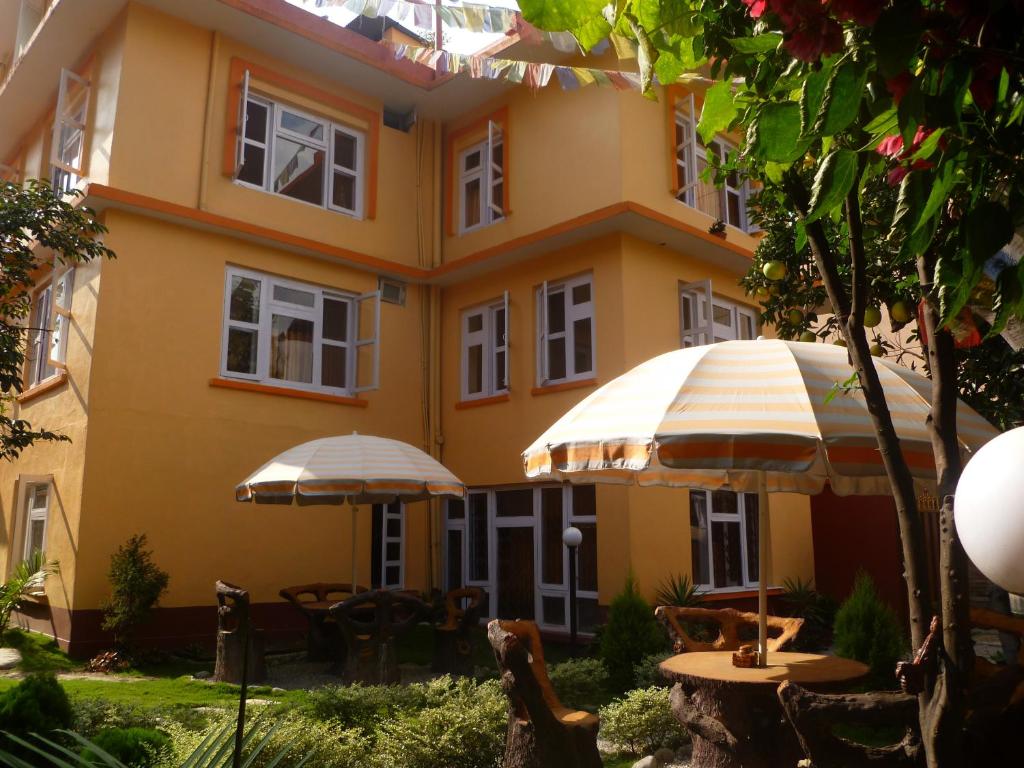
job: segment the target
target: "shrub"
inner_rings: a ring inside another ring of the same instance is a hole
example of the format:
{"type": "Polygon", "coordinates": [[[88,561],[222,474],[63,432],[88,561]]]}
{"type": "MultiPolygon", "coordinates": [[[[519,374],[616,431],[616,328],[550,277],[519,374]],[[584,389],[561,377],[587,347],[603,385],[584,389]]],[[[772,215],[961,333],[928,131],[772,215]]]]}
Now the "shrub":
{"type": "Polygon", "coordinates": [[[94,698],[77,698],[71,701],[73,716],[73,731],[85,737],[91,739],[103,730],[110,728],[121,729],[141,728],[146,729],[156,728],[159,721],[154,711],[124,703],[94,698]]]}
{"type": "Polygon", "coordinates": [[[631,575],[627,580],[623,590],[612,602],[609,608],[608,621],[601,635],[601,655],[609,676],[609,685],[613,691],[622,692],[634,687],[634,666],[645,656],[665,650],[666,641],[653,614],[653,610],[637,591],[631,575]]]}
{"type": "Polygon", "coordinates": [[[661,687],[669,688],[670,684],[660,671],[659,664],[672,656],[671,652],[647,655],[634,666],[634,675],[635,685],[639,688],[661,687]]]}
{"type": "Polygon", "coordinates": [[[506,700],[496,680],[478,684],[468,679],[453,681],[447,676],[424,685],[427,707],[417,712],[407,714],[382,724],[374,752],[381,768],[493,768],[499,765],[504,748],[507,717],[506,700]]]}
{"type": "Polygon", "coordinates": [[[836,614],[834,632],[834,646],[837,654],[864,662],[870,666],[874,685],[892,687],[894,683],[894,669],[907,644],[897,616],[880,598],[870,577],[863,570],[856,578],[853,590],[836,614]]]}
{"type": "Polygon", "coordinates": [[[656,598],[658,605],[664,605],[682,607],[698,606],[703,600],[703,595],[697,586],[692,584],[688,575],[683,575],[670,576],[664,580],[658,588],[656,598]]]}
{"type": "Polygon", "coordinates": [[[784,579],[782,601],[787,607],[790,615],[804,619],[804,624],[788,650],[803,651],[816,651],[828,646],[837,607],[833,600],[814,589],[812,580],[796,579],[784,579]]]}
{"type": "MultiPolygon", "coordinates": [[[[149,768],[157,763],[163,754],[170,753],[171,741],[169,737],[156,729],[133,727],[131,728],[107,728],[100,731],[91,739],[95,746],[131,768],[149,768]]],[[[99,765],[105,764],[98,753],[87,747],[80,751],[82,757],[99,765]]]]}
{"type": "Polygon", "coordinates": [[[652,687],[630,691],[626,696],[600,709],[601,729],[600,736],[620,750],[633,755],[648,755],[663,747],[673,749],[687,741],[687,735],[672,713],[669,698],[669,691],[665,688],[652,687]]]}
{"type": "Polygon", "coordinates": [[[364,685],[357,683],[349,686],[327,686],[309,692],[309,702],[303,710],[314,718],[323,721],[331,720],[343,728],[354,728],[369,734],[383,721],[402,713],[422,708],[427,701],[423,685],[364,685]]]}
{"type": "Polygon", "coordinates": [[[587,705],[593,706],[604,700],[608,675],[603,663],[599,659],[589,658],[570,659],[550,666],[548,672],[553,688],[563,704],[580,710],[587,705]]]}
{"type": "Polygon", "coordinates": [[[7,630],[12,612],[19,609],[27,596],[44,588],[46,577],[59,572],[59,564],[56,560],[46,561],[43,552],[35,550],[29,558],[20,562],[13,570],[7,582],[0,586],[0,636],[7,630]]]}
{"type": "Polygon", "coordinates": [[[103,606],[104,616],[102,628],[114,632],[115,642],[122,648],[130,647],[137,629],[149,619],[151,612],[167,588],[169,575],[152,562],[152,554],[146,547],[147,537],[143,534],[133,536],[113,554],[108,576],[112,589],[112,596],[103,606]]]}
{"type": "MultiPolygon", "coordinates": [[[[60,729],[70,729],[73,723],[73,715],[70,703],[64,690],[53,674],[37,674],[30,676],[0,696],[0,732],[7,733],[23,738],[33,733],[53,737],[53,731],[60,729]]],[[[17,754],[24,754],[22,749],[3,737],[3,748],[17,754]]]]}

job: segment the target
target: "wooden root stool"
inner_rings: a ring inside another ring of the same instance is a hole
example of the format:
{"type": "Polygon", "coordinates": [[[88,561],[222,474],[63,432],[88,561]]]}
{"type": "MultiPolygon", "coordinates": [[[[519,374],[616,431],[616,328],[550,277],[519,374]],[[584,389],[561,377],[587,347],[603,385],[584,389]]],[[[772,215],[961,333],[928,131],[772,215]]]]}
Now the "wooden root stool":
{"type": "Polygon", "coordinates": [[[334,671],[342,674],[346,682],[361,682],[371,684],[393,684],[401,681],[395,644],[396,637],[410,630],[429,614],[429,606],[413,596],[386,590],[363,593],[330,607],[330,615],[336,621],[347,650],[343,662],[335,666],[334,671]]]}
{"type": "Polygon", "coordinates": [[[249,657],[247,675],[248,682],[262,682],[266,676],[264,631],[251,628],[250,597],[248,591],[220,580],[216,584],[216,592],[218,603],[218,622],[215,669],[212,679],[216,681],[240,684],[242,680],[243,654],[243,636],[248,636],[247,644],[249,657]]]}
{"type": "Polygon", "coordinates": [[[356,594],[367,592],[367,587],[357,586],[353,589],[352,585],[347,583],[329,583],[320,582],[289,587],[280,590],[279,595],[295,607],[308,622],[307,645],[307,656],[310,661],[336,661],[346,652],[336,624],[329,614],[329,608],[340,601],[356,594]]]}
{"type": "Polygon", "coordinates": [[[599,718],[587,712],[570,710],[562,705],[552,687],[546,671],[541,643],[536,624],[530,621],[506,621],[494,620],[488,626],[488,639],[493,649],[501,675],[501,685],[509,700],[509,720],[502,768],[601,768],[602,762],[596,746],[599,718]]]}
{"type": "Polygon", "coordinates": [[[481,607],[485,594],[481,588],[469,587],[450,591],[446,594],[444,621],[435,626],[434,634],[435,644],[431,671],[471,677],[473,673],[472,630],[479,626],[481,607]]]}

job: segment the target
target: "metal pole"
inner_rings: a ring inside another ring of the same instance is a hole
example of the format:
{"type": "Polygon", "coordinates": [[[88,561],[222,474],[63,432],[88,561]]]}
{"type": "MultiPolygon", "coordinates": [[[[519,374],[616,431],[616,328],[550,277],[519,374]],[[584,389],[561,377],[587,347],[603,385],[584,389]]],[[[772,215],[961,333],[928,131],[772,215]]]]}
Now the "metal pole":
{"type": "Polygon", "coordinates": [[[356,544],[357,532],[357,519],[358,509],[354,502],[351,506],[352,519],[351,526],[351,588],[353,597],[357,594],[356,586],[357,584],[357,567],[356,560],[357,548],[356,544]]]}
{"type": "Polygon", "coordinates": [[[249,657],[249,617],[248,606],[244,605],[242,611],[239,629],[243,657],[242,663],[239,706],[236,727],[234,751],[232,764],[233,768],[241,768],[241,763],[245,724],[245,719],[247,692],[247,680],[249,657]]]}
{"type": "Polygon", "coordinates": [[[577,553],[578,547],[568,546],[569,554],[569,599],[570,621],[570,632],[571,654],[575,657],[577,650],[577,631],[578,627],[577,614],[577,553]]]}
{"type": "Polygon", "coordinates": [[[768,562],[769,556],[768,540],[769,536],[769,500],[767,491],[765,471],[758,471],[758,604],[759,617],[758,636],[758,665],[763,668],[767,666],[767,614],[768,610],[767,599],[767,593],[769,574],[768,562]]]}

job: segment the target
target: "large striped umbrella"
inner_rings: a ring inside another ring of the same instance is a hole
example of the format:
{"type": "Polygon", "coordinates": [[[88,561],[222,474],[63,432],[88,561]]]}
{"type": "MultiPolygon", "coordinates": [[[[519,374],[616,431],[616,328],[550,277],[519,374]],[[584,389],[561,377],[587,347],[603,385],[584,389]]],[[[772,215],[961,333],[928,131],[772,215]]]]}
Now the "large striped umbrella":
{"type": "MultiPolygon", "coordinates": [[[[837,387],[854,375],[844,347],[778,340],[724,342],[678,350],[649,360],[598,389],[562,417],[522,454],[528,478],[756,491],[759,498],[759,586],[762,650],[766,639],[768,492],[819,493],[828,482],[837,494],[889,494],[890,488],[877,446],[874,428],[861,390],[837,387]]],[[[917,482],[927,488],[936,479],[927,419],[930,409],[931,381],[912,370],[884,359],[874,360],[906,461],[917,482]]],[[[965,453],[972,453],[999,432],[969,407],[959,402],[957,412],[959,436],[965,453]]]]}
{"type": "Polygon", "coordinates": [[[236,487],[236,501],[276,504],[350,504],[352,508],[352,588],[356,587],[356,504],[389,503],[397,500],[414,501],[435,497],[462,497],[466,493],[464,484],[436,460],[414,446],[393,439],[357,434],[323,438],[298,445],[274,457],[236,487]]]}

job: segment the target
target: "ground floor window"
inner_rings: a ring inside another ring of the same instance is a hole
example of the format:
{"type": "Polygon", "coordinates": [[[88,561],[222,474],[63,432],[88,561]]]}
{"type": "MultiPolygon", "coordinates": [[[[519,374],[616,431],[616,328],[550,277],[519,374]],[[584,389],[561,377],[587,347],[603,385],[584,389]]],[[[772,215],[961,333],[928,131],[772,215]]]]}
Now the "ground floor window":
{"type": "Polygon", "coordinates": [[[45,551],[47,526],[51,492],[49,483],[38,483],[27,486],[25,517],[25,536],[23,554],[24,559],[28,560],[37,552],[41,553],[45,551]]]}
{"type": "Polygon", "coordinates": [[[372,512],[371,587],[375,589],[403,589],[404,583],[405,511],[402,502],[393,502],[389,504],[373,504],[372,512]]]}
{"type": "Polygon", "coordinates": [[[694,583],[707,589],[735,589],[755,587],[758,583],[758,494],[694,489],[689,492],[692,570],[694,583]]]}
{"type": "Polygon", "coordinates": [[[597,535],[596,492],[594,486],[547,485],[525,487],[469,490],[465,500],[451,500],[447,503],[445,533],[445,587],[451,589],[466,586],[479,586],[488,593],[483,615],[492,618],[535,620],[542,628],[561,630],[569,627],[569,554],[561,539],[563,530],[570,525],[577,527],[584,535],[577,554],[577,608],[579,628],[585,632],[598,624],[597,579],[597,535]]]}

